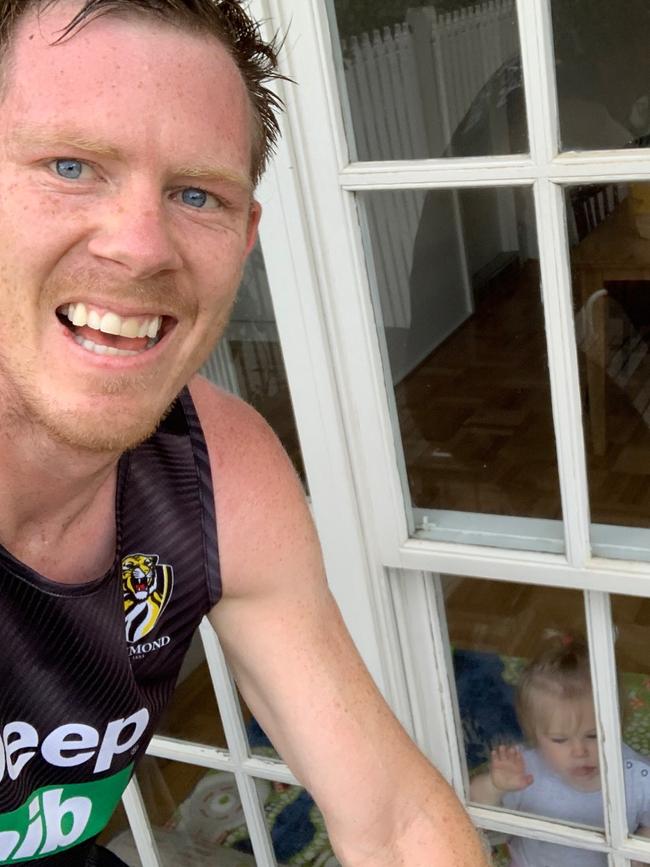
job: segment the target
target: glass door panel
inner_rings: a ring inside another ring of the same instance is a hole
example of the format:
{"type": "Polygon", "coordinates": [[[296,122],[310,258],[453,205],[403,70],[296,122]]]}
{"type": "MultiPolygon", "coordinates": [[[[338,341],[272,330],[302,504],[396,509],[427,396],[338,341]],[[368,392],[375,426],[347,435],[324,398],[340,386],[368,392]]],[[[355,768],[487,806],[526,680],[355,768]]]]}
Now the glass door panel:
{"type": "Polygon", "coordinates": [[[458,709],[462,726],[469,777],[469,801],[568,822],[575,826],[604,828],[602,790],[596,723],[582,593],[575,591],[472,579],[447,577],[442,581],[452,650],[458,709]]]}
{"type": "MultiPolygon", "coordinates": [[[[234,775],[223,771],[212,771],[198,766],[146,757],[141,764],[137,775],[138,781],[163,867],[178,867],[183,864],[225,867],[253,867],[256,863],[251,851],[244,813],[234,775]]],[[[132,867],[142,867],[131,831],[122,831],[105,845],[132,867]]],[[[264,796],[272,784],[258,780],[260,797],[264,796]]]]}
{"type": "Polygon", "coordinates": [[[278,865],[305,865],[305,867],[340,867],[340,863],[335,856],[332,850],[322,814],[307,791],[301,787],[280,783],[272,783],[264,802],[264,810],[274,852],[278,865]]]}
{"type": "Polygon", "coordinates": [[[158,727],[157,734],[226,749],[227,744],[202,642],[197,631],[184,660],[171,702],[165,710],[158,727]]]}
{"type": "Polygon", "coordinates": [[[622,5],[601,0],[552,0],[552,8],[562,149],[567,150],[606,149],[647,146],[650,129],[650,89],[648,75],[647,45],[650,34],[650,8],[645,0],[628,0],[622,5]]]}
{"type": "MultiPolygon", "coordinates": [[[[253,867],[256,863],[251,838],[235,776],[229,772],[212,770],[189,764],[158,759],[148,756],[141,764],[137,775],[140,788],[159,852],[163,867],[253,867]]],[[[272,849],[278,865],[303,865],[307,867],[340,867],[329,842],[322,815],[307,792],[300,787],[256,778],[255,788],[262,810],[272,849]]],[[[126,822],[123,810],[119,807],[114,820],[102,837],[100,842],[133,867],[142,867],[133,836],[126,822]]]]}
{"type": "Polygon", "coordinates": [[[263,256],[258,243],[249,257],[230,321],[225,333],[201,371],[209,379],[223,388],[239,395],[262,415],[272,427],[291,458],[298,473],[306,486],[305,473],[273,308],[263,256]]]}
{"type": "Polygon", "coordinates": [[[650,656],[648,649],[650,638],[650,599],[614,595],[612,599],[612,615],[616,630],[616,658],[619,686],[619,699],[623,740],[623,761],[626,797],[626,808],[629,833],[650,838],[650,656]]]}
{"type": "Polygon", "coordinates": [[[527,187],[486,189],[370,192],[358,194],[368,231],[367,258],[376,307],[376,316],[385,346],[386,377],[393,391],[411,504],[417,533],[430,538],[556,551],[563,550],[562,517],[550,393],[537,247],[531,192],[527,187]]]}
{"type": "Polygon", "coordinates": [[[354,160],[393,160],[522,153],[528,149],[527,132],[515,0],[470,4],[462,0],[443,0],[434,4],[420,0],[397,0],[389,4],[375,4],[360,0],[333,0],[332,29],[335,38],[334,55],[339,61],[339,79],[347,100],[351,125],[347,133],[354,160]]]}
{"type": "Polygon", "coordinates": [[[573,297],[582,394],[594,552],[607,556],[647,559],[650,555],[650,490],[648,483],[650,468],[650,241],[650,183],[623,184],[606,183],[567,188],[566,196],[574,280],[573,297]]]}

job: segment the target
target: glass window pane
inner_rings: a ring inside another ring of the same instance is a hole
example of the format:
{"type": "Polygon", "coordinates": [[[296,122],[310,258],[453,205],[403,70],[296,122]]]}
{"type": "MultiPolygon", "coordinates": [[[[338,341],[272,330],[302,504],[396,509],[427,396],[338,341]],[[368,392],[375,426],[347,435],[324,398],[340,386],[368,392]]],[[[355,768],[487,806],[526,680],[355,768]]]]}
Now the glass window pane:
{"type": "Polygon", "coordinates": [[[99,845],[111,849],[112,841],[119,839],[125,834],[130,833],[130,827],[127,815],[121,802],[120,801],[104,831],[98,837],[97,842],[99,845]]]}
{"type": "MultiPolygon", "coordinates": [[[[456,686],[469,778],[469,799],[474,802],[567,822],[574,826],[604,828],[604,820],[597,736],[582,594],[578,591],[448,576],[443,583],[456,686]]],[[[552,848],[545,861],[542,852],[518,859],[523,863],[564,863],[551,858],[552,848]]]]}
{"type": "MultiPolygon", "coordinates": [[[[250,852],[250,844],[246,850],[229,843],[230,836],[240,832],[247,841],[246,824],[234,776],[226,772],[209,770],[196,766],[146,756],[138,771],[138,781],[157,844],[163,867],[178,867],[182,865],[214,865],[220,867],[254,867],[255,860],[250,852]]],[[[138,855],[131,831],[127,830],[119,833],[105,845],[132,867],[141,867],[142,863],[138,855]]],[[[260,781],[260,796],[264,797],[271,784],[260,781]]]]}
{"type": "Polygon", "coordinates": [[[616,632],[616,658],[619,682],[619,696],[623,737],[623,752],[627,815],[629,833],[650,837],[650,656],[647,651],[650,638],[650,600],[636,597],[613,596],[612,601],[612,611],[616,632]]]}
{"type": "MultiPolygon", "coordinates": [[[[227,772],[207,770],[197,766],[146,757],[138,773],[138,780],[163,865],[170,867],[185,865],[189,867],[254,867],[255,861],[240,799],[233,775],[227,772]]],[[[303,865],[307,867],[340,867],[329,843],[322,815],[307,792],[299,787],[257,779],[256,786],[278,865],[303,865]]],[[[124,823],[123,811],[100,841],[133,867],[141,867],[131,831],[124,823]]]]}
{"type": "Polygon", "coordinates": [[[240,693],[238,693],[240,707],[246,730],[246,734],[249,746],[249,751],[251,755],[269,760],[283,761],[264,730],[250,710],[240,693]]]}
{"type": "Polygon", "coordinates": [[[358,194],[370,236],[367,251],[370,280],[376,302],[376,318],[385,338],[387,361],[386,379],[393,387],[415,524],[420,532],[443,540],[498,544],[498,534],[506,546],[558,551],[563,549],[561,510],[532,197],[529,189],[487,189],[373,192],[358,194]],[[536,518],[533,528],[520,518],[536,518]]]}
{"type": "Polygon", "coordinates": [[[164,711],[157,729],[158,734],[226,749],[227,745],[202,643],[198,631],[194,637],[183,663],[171,702],[164,711]]]}
{"type": "Polygon", "coordinates": [[[306,480],[291,400],[263,257],[258,243],[249,257],[230,321],[225,333],[201,371],[209,379],[223,388],[239,395],[256,409],[269,423],[284,446],[304,484],[306,480]]]}
{"type": "Polygon", "coordinates": [[[650,129],[650,91],[648,73],[647,47],[650,34],[650,7],[645,0],[628,0],[623,4],[601,0],[552,0],[552,5],[562,146],[563,150],[603,149],[647,146],[650,129]]]}
{"type": "Polygon", "coordinates": [[[461,0],[437,0],[435,5],[427,0],[393,0],[387,3],[374,3],[367,0],[335,0],[332,27],[335,43],[334,53],[339,62],[339,78],[347,96],[352,129],[348,130],[350,149],[354,160],[384,160],[522,153],[528,150],[528,145],[515,0],[500,0],[476,4],[461,0]]]}
{"type": "Polygon", "coordinates": [[[311,867],[340,867],[340,863],[336,858],[330,845],[323,817],[308,792],[300,787],[279,783],[272,783],[264,805],[267,823],[271,836],[274,853],[279,865],[311,865],[311,867]]]}
{"type": "Polygon", "coordinates": [[[604,556],[648,558],[650,517],[650,357],[648,353],[650,338],[650,184],[603,184],[568,188],[566,195],[574,286],[575,323],[582,391],[594,550],[604,556]]]}

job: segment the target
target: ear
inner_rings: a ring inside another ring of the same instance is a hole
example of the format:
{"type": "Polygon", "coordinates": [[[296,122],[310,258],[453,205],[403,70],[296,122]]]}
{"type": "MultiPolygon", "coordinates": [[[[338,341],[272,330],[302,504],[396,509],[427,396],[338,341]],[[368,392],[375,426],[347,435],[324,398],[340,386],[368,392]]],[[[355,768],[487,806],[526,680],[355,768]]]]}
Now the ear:
{"type": "Polygon", "coordinates": [[[257,239],[258,228],[262,212],[262,207],[260,203],[254,199],[251,202],[251,204],[247,228],[247,238],[245,251],[245,255],[248,256],[254,246],[257,239]]]}

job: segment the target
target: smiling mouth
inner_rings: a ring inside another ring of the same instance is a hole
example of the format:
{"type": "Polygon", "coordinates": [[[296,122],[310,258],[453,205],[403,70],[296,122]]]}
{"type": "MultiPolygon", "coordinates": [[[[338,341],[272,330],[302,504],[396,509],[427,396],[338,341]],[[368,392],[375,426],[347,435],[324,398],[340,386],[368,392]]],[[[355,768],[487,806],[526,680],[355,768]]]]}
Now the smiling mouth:
{"type": "Polygon", "coordinates": [[[112,310],[92,306],[79,302],[64,305],[56,310],[59,321],[73,334],[75,342],[84,349],[98,355],[130,357],[140,355],[154,348],[173,324],[172,318],[161,315],[149,315],[124,317],[112,310]]]}

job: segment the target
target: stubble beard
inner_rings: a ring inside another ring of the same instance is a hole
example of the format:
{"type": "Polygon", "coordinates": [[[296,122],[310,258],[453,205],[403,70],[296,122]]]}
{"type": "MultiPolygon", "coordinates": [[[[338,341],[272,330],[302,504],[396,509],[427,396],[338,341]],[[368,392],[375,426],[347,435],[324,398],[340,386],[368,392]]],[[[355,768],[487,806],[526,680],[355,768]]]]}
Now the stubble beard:
{"type": "Polygon", "coordinates": [[[230,316],[232,305],[215,324],[214,337],[197,347],[188,364],[189,371],[177,388],[161,401],[151,399],[151,395],[160,392],[160,380],[156,374],[115,374],[98,378],[97,395],[98,399],[115,398],[115,409],[110,408],[111,400],[107,401],[108,409],[101,414],[92,411],[93,395],[89,394],[86,399],[91,412],[63,407],[35,390],[31,384],[37,381],[33,370],[17,371],[0,349],[0,410],[4,416],[0,425],[6,434],[24,437],[29,431],[37,444],[43,435],[51,441],[71,449],[88,453],[118,455],[136,447],[150,437],[169,413],[181,389],[204,363],[222,337],[230,316]],[[120,406],[120,397],[127,399],[130,410],[120,406]]]}
{"type": "MultiPolygon", "coordinates": [[[[97,377],[80,408],[57,404],[55,388],[51,388],[52,400],[37,369],[38,361],[22,359],[18,367],[4,351],[0,340],[0,426],[8,436],[24,436],[29,433],[36,445],[43,436],[53,442],[84,452],[100,454],[118,454],[134,448],[152,435],[169,412],[179,392],[206,360],[221,337],[228,323],[235,299],[235,292],[229,302],[217,313],[207,332],[183,363],[184,373],[179,367],[169,372],[179,382],[165,394],[165,382],[161,383],[160,372],[155,370],[145,373],[103,373],[97,377]],[[93,410],[93,390],[106,409],[99,412],[93,410]]],[[[174,313],[191,321],[198,312],[176,292],[173,281],[164,278],[129,287],[129,294],[147,301],[154,308],[165,308],[169,297],[177,298],[174,313]]],[[[65,278],[59,283],[45,287],[45,294],[55,298],[66,297],[66,284],[91,286],[95,283],[102,288],[102,283],[95,275],[80,271],[65,278]]]]}
{"type": "MultiPolygon", "coordinates": [[[[127,412],[85,413],[57,405],[40,394],[36,394],[30,386],[30,376],[12,369],[0,351],[0,404],[3,414],[2,427],[6,436],[30,437],[36,449],[39,442],[46,440],[77,451],[98,454],[118,454],[133,448],[151,436],[170,409],[171,402],[164,403],[162,407],[156,407],[146,400],[146,392],[151,390],[152,384],[148,377],[126,376],[115,376],[103,382],[98,392],[107,397],[114,396],[118,403],[120,395],[128,394],[132,403],[134,393],[142,395],[141,412],[127,412]]],[[[93,398],[89,395],[87,403],[92,404],[93,398]]]]}

